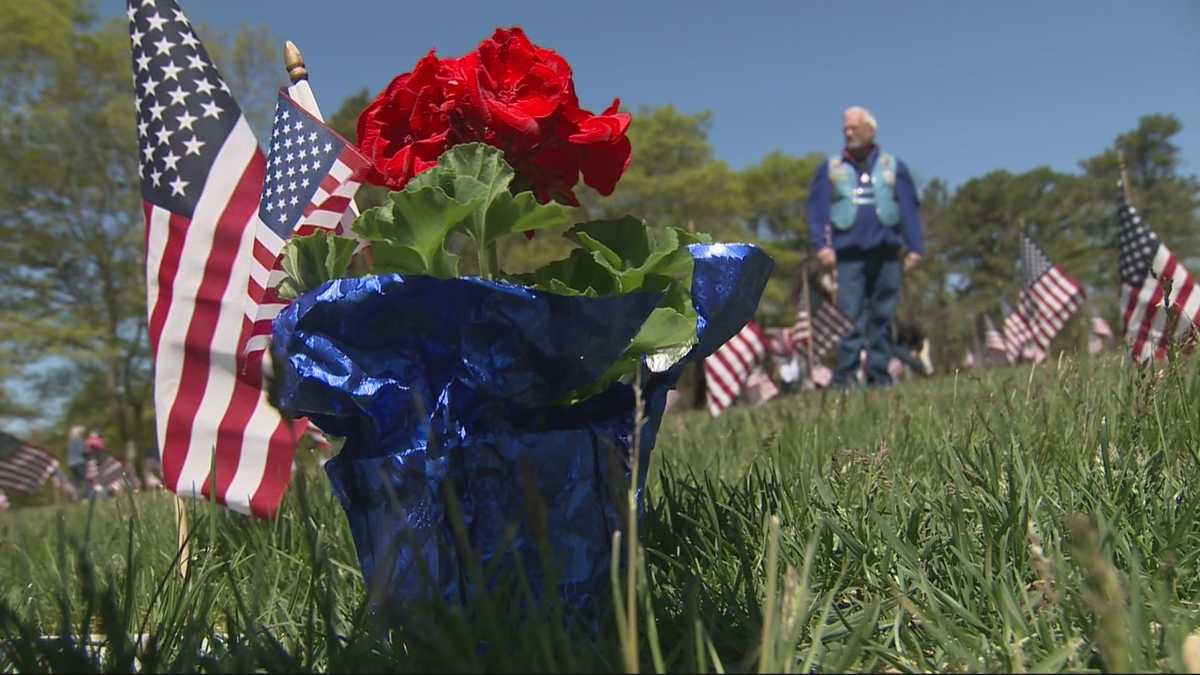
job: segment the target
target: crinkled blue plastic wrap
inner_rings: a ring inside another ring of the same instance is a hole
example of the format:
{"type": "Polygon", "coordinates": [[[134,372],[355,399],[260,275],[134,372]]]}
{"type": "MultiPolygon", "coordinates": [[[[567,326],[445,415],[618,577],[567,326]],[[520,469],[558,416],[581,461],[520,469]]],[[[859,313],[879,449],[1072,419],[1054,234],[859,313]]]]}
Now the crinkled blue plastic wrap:
{"type": "MultiPolygon", "coordinates": [[[[333,281],[297,299],[275,319],[272,352],[277,377],[276,402],[291,417],[307,416],[325,432],[346,437],[342,451],[325,466],[337,496],[347,514],[365,579],[397,605],[439,594],[450,601],[463,602],[474,592],[467,580],[469,553],[460,549],[451,509],[459,508],[466,541],[485,569],[504,571],[520,560],[532,589],[540,596],[547,581],[540,551],[547,544],[561,595],[573,606],[590,605],[607,583],[612,532],[621,528],[619,505],[632,461],[634,400],[633,387],[620,383],[576,405],[556,405],[567,393],[594,382],[624,351],[660,298],[654,293],[598,298],[568,297],[475,278],[441,279],[419,276],[382,275],[333,281]]],[[[774,263],[760,249],[744,244],[691,245],[695,266],[692,294],[699,315],[697,343],[682,361],[657,374],[643,366],[642,387],[647,422],[640,435],[639,505],[668,390],[675,385],[686,364],[708,356],[751,319],[774,263]]]]}

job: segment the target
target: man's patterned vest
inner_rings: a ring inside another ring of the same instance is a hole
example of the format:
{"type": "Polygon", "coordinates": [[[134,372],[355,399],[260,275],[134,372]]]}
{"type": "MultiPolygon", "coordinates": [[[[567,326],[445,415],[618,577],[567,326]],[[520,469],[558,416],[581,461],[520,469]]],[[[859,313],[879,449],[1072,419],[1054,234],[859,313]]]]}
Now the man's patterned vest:
{"type": "Polygon", "coordinates": [[[896,197],[895,187],[897,164],[895,158],[881,150],[871,173],[858,174],[854,166],[839,156],[830,156],[828,163],[828,173],[834,188],[831,206],[831,223],[840,230],[847,230],[853,225],[858,207],[862,205],[873,205],[880,222],[885,226],[894,227],[900,222],[900,212],[896,197]]]}

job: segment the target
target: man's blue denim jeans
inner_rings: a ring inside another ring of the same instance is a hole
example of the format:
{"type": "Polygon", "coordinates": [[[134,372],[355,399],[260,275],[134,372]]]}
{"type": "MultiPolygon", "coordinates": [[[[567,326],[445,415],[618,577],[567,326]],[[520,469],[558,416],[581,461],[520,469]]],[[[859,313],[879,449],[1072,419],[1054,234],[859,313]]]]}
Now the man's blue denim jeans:
{"type": "Polygon", "coordinates": [[[853,327],[840,343],[834,381],[834,385],[843,386],[856,382],[860,359],[860,351],[865,348],[867,352],[867,384],[872,385],[888,385],[892,381],[887,369],[892,354],[893,322],[899,299],[901,283],[901,264],[895,249],[886,248],[859,252],[838,253],[837,269],[838,307],[853,322],[853,327]]]}

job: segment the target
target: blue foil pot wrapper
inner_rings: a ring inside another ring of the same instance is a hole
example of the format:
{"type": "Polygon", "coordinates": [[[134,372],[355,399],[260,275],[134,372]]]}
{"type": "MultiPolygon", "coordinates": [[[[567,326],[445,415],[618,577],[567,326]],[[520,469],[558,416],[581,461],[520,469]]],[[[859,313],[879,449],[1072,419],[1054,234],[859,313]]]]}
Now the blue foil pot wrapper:
{"type": "MultiPolygon", "coordinates": [[[[621,356],[659,300],[657,293],[592,298],[564,296],[476,278],[439,279],[425,276],[382,275],[331,281],[291,303],[274,321],[272,348],[276,404],[290,417],[307,417],[327,433],[346,437],[341,452],[324,466],[349,522],[364,578],[379,600],[400,605],[440,597],[452,602],[466,602],[476,590],[468,574],[474,559],[493,575],[520,567],[536,596],[552,581],[571,606],[588,606],[606,596],[613,532],[622,528],[621,508],[630,476],[634,438],[635,391],[621,382],[575,405],[557,404],[570,392],[595,382],[621,356]]],[[[703,360],[751,319],[774,263],[763,251],[746,244],[690,245],[695,263],[692,296],[698,315],[697,342],[683,359],[661,373],[641,367],[644,425],[640,432],[637,489],[639,514],[650,458],[670,390],[688,363],[703,360]]]]}

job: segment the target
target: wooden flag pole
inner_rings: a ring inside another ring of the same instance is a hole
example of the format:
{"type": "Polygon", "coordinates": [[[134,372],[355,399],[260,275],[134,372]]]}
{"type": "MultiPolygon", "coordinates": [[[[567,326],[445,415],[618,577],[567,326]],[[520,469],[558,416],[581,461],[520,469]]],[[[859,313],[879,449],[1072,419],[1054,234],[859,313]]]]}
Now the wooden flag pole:
{"type": "MultiPolygon", "coordinates": [[[[1129,181],[1123,151],[1117,150],[1119,166],[1122,194],[1127,205],[1132,205],[1129,181]]],[[[1122,340],[1127,338],[1125,322],[1123,320],[1120,327],[1122,340]]],[[[1120,286],[1120,278],[1118,273],[1118,289],[1120,286]]]]}
{"type": "Polygon", "coordinates": [[[187,513],[187,507],[182,497],[175,493],[175,503],[178,537],[179,565],[179,573],[181,578],[186,579],[188,571],[188,563],[190,556],[190,550],[189,529],[187,513]]]}
{"type": "MultiPolygon", "coordinates": [[[[289,94],[299,106],[315,117],[318,121],[326,122],[309,84],[309,72],[303,56],[296,44],[289,40],[284,43],[284,66],[292,85],[289,89],[289,94]]],[[[352,259],[352,265],[362,264],[368,273],[373,270],[373,259],[371,246],[361,241],[352,259]]],[[[356,203],[352,200],[349,207],[354,219],[360,214],[356,203]]]]}

